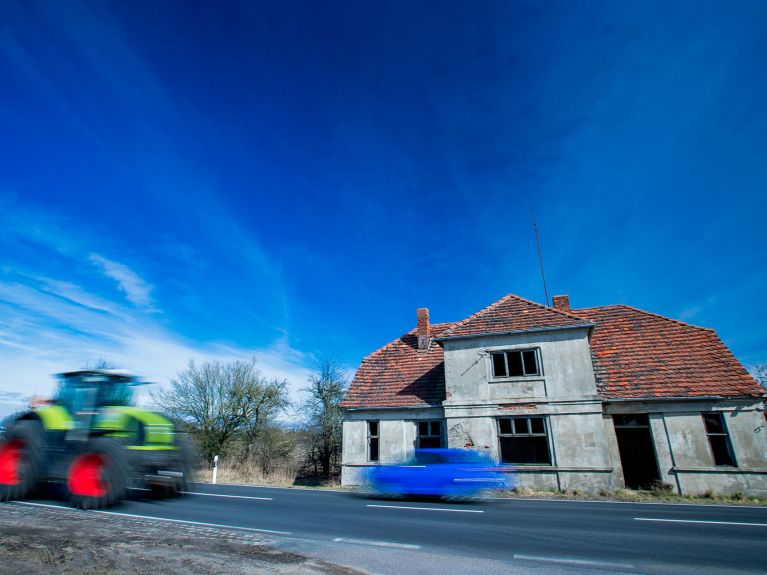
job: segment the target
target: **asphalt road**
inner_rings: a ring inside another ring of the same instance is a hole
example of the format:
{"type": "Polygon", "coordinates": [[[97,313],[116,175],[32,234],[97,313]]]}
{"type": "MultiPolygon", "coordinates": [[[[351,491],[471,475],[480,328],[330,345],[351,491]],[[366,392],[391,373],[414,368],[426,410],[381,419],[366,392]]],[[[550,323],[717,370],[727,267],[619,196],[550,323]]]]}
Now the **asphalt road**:
{"type": "MultiPolygon", "coordinates": [[[[392,501],[368,498],[349,492],[196,484],[193,493],[180,499],[155,501],[136,498],[108,511],[114,513],[248,529],[266,533],[276,546],[374,573],[574,573],[636,573],[659,574],[767,573],[767,508],[728,506],[616,503],[551,500],[497,500],[462,504],[423,500],[392,501]]],[[[39,500],[37,504],[60,505],[57,501],[39,500]]]]}

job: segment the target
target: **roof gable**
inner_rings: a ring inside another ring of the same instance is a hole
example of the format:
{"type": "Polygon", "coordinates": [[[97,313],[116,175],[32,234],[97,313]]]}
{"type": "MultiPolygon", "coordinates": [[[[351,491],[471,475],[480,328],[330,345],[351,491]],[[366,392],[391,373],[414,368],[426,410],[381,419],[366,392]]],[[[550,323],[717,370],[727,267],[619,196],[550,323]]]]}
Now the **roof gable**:
{"type": "Polygon", "coordinates": [[[442,338],[459,337],[496,333],[503,333],[562,327],[570,327],[589,324],[589,322],[573,314],[557,310],[531,301],[512,294],[508,295],[459,322],[443,333],[442,338]]]}

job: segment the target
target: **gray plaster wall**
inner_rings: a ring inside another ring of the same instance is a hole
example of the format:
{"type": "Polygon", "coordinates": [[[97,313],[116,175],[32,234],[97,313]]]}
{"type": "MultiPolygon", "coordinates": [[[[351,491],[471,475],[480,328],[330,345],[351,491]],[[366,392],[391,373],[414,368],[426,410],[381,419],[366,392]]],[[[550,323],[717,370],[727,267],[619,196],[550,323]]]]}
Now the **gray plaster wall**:
{"type": "Polygon", "coordinates": [[[517,487],[540,489],[576,489],[583,492],[596,492],[616,488],[619,476],[615,464],[615,455],[608,448],[613,445],[606,436],[601,401],[598,397],[586,327],[478,337],[444,341],[446,374],[446,400],[443,404],[447,421],[449,447],[472,447],[486,453],[500,463],[500,451],[496,421],[500,417],[532,415],[546,417],[551,457],[551,466],[507,466],[517,487]],[[516,350],[537,349],[541,371],[539,376],[494,378],[492,369],[491,352],[516,350]]]}
{"type": "Polygon", "coordinates": [[[655,403],[632,402],[609,404],[605,409],[610,413],[649,413],[650,427],[661,480],[675,491],[685,495],[698,495],[710,492],[714,494],[734,494],[739,492],[748,495],[767,496],[767,440],[763,407],[759,402],[751,400],[683,401],[655,403]],[[702,415],[707,412],[721,412],[724,416],[737,467],[716,466],[714,460],[702,415]]]}
{"type": "Polygon", "coordinates": [[[565,329],[479,337],[444,341],[446,380],[446,405],[494,403],[507,401],[540,398],[575,398],[580,399],[595,398],[597,393],[588,338],[588,328],[565,329]],[[537,349],[542,372],[540,376],[494,378],[490,352],[517,349],[537,349]]]}
{"type": "Polygon", "coordinates": [[[342,485],[363,485],[367,469],[372,466],[403,463],[413,454],[417,437],[417,421],[422,420],[444,420],[444,410],[437,408],[425,408],[421,409],[395,410],[357,410],[343,412],[342,485]],[[379,462],[368,461],[368,426],[367,421],[379,421],[379,462]]]}

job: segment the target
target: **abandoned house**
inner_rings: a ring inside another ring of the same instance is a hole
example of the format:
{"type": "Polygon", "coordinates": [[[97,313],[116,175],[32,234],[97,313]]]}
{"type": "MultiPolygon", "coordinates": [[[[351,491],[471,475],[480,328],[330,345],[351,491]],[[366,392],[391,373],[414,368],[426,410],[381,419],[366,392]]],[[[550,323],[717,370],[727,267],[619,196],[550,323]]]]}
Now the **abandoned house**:
{"type": "Polygon", "coordinates": [[[343,401],[343,485],[359,484],[369,466],[404,462],[419,447],[457,447],[484,451],[513,475],[519,487],[595,492],[663,485],[685,496],[707,492],[767,495],[767,431],[765,427],[764,392],[713,331],[623,305],[570,309],[568,296],[556,296],[550,308],[511,294],[457,323],[430,324],[428,309],[417,309],[417,327],[364,358],[343,401]]]}

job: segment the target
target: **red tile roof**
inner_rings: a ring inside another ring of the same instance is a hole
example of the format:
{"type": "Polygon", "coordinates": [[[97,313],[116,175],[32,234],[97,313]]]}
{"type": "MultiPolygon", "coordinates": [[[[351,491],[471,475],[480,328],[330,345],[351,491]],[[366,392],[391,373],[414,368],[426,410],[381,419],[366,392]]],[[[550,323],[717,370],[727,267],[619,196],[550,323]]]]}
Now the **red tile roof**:
{"type": "MultiPolygon", "coordinates": [[[[418,351],[416,328],[377,350],[364,358],[341,404],[341,408],[410,407],[440,405],[445,398],[445,384],[443,354],[443,347],[432,341],[428,350],[418,351]]],[[[431,324],[431,336],[438,337],[447,329],[453,326],[453,323],[431,324]]]]}
{"type": "Polygon", "coordinates": [[[589,322],[572,314],[556,310],[509,293],[503,298],[463,320],[450,329],[446,330],[442,337],[469,336],[490,333],[499,333],[581,325],[589,322]]]}
{"type": "MultiPolygon", "coordinates": [[[[713,331],[623,305],[578,309],[568,313],[555,310],[510,294],[459,323],[432,324],[431,337],[439,338],[551,328],[590,324],[594,325],[590,340],[599,395],[606,399],[669,397],[735,396],[759,396],[765,393],[713,331]]],[[[439,405],[446,398],[443,347],[433,342],[427,351],[418,351],[416,333],[414,329],[364,358],[341,405],[345,409],[359,408],[412,407],[439,405]]]]}
{"type": "Polygon", "coordinates": [[[596,324],[590,340],[599,394],[606,399],[633,398],[722,396],[730,397],[763,395],[764,391],[747,372],[713,330],[694,326],[624,305],[614,305],[573,310],[575,314],[596,324]]]}

